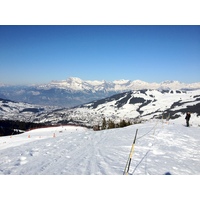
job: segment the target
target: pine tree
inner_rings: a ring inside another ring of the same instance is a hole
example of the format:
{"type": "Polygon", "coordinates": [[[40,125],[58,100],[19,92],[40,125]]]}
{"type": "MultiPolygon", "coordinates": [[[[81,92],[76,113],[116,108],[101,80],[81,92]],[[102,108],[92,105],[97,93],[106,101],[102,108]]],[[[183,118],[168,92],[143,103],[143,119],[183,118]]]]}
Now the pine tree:
{"type": "Polygon", "coordinates": [[[120,127],[124,127],[127,126],[125,120],[121,120],[123,121],[120,121],[120,127]]]}
{"type": "Polygon", "coordinates": [[[103,117],[102,126],[102,130],[105,130],[107,125],[106,119],[104,118],[103,117]]]}
{"type": "Polygon", "coordinates": [[[108,125],[108,129],[116,128],[115,127],[115,123],[111,120],[109,120],[108,125]]]}
{"type": "Polygon", "coordinates": [[[127,123],[127,126],[130,126],[131,124],[131,122],[129,120],[127,123]]]}

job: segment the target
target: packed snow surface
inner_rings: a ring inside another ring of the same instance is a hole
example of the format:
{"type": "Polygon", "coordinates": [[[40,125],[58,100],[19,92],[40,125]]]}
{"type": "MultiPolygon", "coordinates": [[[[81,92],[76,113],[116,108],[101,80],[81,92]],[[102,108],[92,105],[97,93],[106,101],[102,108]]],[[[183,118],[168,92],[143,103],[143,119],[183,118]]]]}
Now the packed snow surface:
{"type": "Polygon", "coordinates": [[[96,131],[82,127],[70,126],[64,126],[32,130],[19,135],[0,137],[0,174],[4,175],[13,174],[44,174],[51,175],[55,174],[66,175],[122,175],[128,158],[136,131],[138,129],[137,139],[135,145],[131,164],[130,166],[129,175],[159,175],[166,174],[179,175],[200,174],[200,168],[199,164],[200,158],[200,127],[196,126],[187,127],[183,124],[177,123],[175,125],[173,121],[152,120],[142,124],[134,125],[124,128],[96,131]]]}

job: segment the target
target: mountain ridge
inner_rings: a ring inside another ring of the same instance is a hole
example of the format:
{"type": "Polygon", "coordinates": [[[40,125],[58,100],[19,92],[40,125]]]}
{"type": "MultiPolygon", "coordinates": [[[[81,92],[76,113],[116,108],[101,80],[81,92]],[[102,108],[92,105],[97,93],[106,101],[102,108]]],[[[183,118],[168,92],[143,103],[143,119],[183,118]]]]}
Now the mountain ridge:
{"type": "Polygon", "coordinates": [[[127,80],[123,79],[111,81],[107,81],[103,80],[102,81],[96,80],[93,81],[89,80],[83,80],[79,78],[75,77],[71,77],[67,79],[59,81],[51,81],[50,83],[46,84],[42,84],[37,87],[42,88],[50,88],[54,87],[79,91],[82,90],[101,90],[105,89],[108,91],[117,91],[126,90],[151,89],[159,89],[160,87],[168,89],[199,89],[200,87],[200,82],[194,83],[186,83],[180,82],[176,80],[175,81],[171,81],[167,80],[160,83],[152,82],[153,83],[143,81],[141,80],[127,80]]]}
{"type": "Polygon", "coordinates": [[[177,81],[166,81],[159,83],[150,83],[139,80],[134,80],[134,81],[122,79],[121,80],[109,81],[101,80],[103,81],[93,80],[95,81],[87,80],[83,80],[79,78],[73,77],[68,78],[68,79],[60,81],[52,81],[46,84],[41,84],[29,86],[12,86],[0,85],[0,98],[8,99],[19,102],[23,102],[45,106],[53,106],[66,107],[68,108],[80,105],[89,102],[96,100],[105,98],[119,93],[130,91],[147,89],[166,90],[189,90],[200,89],[200,83],[194,83],[188,84],[177,81]]]}
{"type": "Polygon", "coordinates": [[[192,118],[193,122],[199,125],[200,107],[200,90],[187,91],[175,90],[139,90],[135,91],[132,91],[121,93],[102,99],[90,102],[73,108],[67,109],[62,109],[58,110],[46,115],[40,115],[40,122],[44,123],[49,122],[53,123],[74,122],[88,126],[101,124],[103,118],[119,123],[120,120],[124,119],[132,122],[133,123],[138,120],[148,120],[156,118],[162,119],[162,117],[171,119],[176,120],[184,120],[185,113],[189,111],[192,112],[192,118]]]}
{"type": "Polygon", "coordinates": [[[19,120],[29,122],[51,124],[66,124],[73,123],[86,126],[93,126],[101,124],[103,117],[107,120],[111,120],[118,124],[122,120],[126,120],[134,123],[139,120],[150,120],[156,118],[160,119],[165,118],[184,121],[184,116],[187,111],[192,112],[192,123],[200,126],[199,122],[200,112],[200,89],[188,91],[180,90],[137,90],[120,93],[104,98],[89,102],[70,108],[66,108],[43,106],[29,104],[2,99],[0,99],[0,120],[19,120]]]}

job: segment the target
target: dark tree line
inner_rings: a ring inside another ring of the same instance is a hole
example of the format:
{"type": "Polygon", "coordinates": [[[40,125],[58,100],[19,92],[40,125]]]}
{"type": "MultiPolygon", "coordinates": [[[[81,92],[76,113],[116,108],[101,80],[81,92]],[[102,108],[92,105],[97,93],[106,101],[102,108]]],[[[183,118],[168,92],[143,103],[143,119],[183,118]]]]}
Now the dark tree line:
{"type": "Polygon", "coordinates": [[[0,120],[0,136],[3,136],[14,135],[22,133],[22,132],[27,130],[32,129],[38,128],[45,127],[45,124],[41,123],[24,122],[20,121],[4,120],[0,120]]]}
{"type": "Polygon", "coordinates": [[[110,119],[106,121],[106,120],[104,117],[102,121],[102,125],[101,127],[98,125],[93,127],[95,128],[92,129],[97,130],[103,130],[107,129],[120,128],[125,127],[133,124],[129,121],[123,120],[122,119],[119,123],[115,123],[111,120],[110,119]]]}

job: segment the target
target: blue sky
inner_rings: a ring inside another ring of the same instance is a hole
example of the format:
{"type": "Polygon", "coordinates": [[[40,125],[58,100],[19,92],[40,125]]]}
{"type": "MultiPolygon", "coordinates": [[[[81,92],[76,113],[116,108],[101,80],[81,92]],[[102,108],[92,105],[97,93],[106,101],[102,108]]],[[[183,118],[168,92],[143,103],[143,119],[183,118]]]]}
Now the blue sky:
{"type": "Polygon", "coordinates": [[[187,83],[200,82],[200,26],[137,26],[133,25],[125,26],[59,26],[0,26],[0,83],[13,84],[28,84],[47,83],[53,80],[63,80],[69,77],[78,77],[85,80],[105,80],[110,81],[122,79],[134,80],[138,79],[149,82],[161,82],[167,80],[176,80],[187,83]]]}

